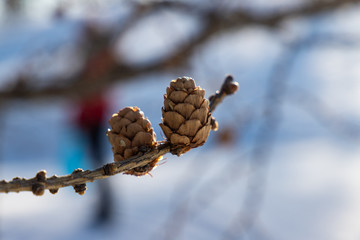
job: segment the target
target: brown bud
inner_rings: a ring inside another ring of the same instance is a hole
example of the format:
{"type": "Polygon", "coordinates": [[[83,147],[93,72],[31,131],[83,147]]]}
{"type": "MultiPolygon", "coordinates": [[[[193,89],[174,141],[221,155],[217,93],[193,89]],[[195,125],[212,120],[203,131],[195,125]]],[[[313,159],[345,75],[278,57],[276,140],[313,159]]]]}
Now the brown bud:
{"type": "Polygon", "coordinates": [[[15,177],[11,180],[14,182],[20,181],[22,179],[18,177],[15,177]]]}
{"type": "Polygon", "coordinates": [[[38,196],[42,196],[44,194],[45,188],[43,184],[39,183],[34,183],[32,186],[32,191],[34,195],[38,196]]]}
{"type": "Polygon", "coordinates": [[[116,168],[113,164],[109,163],[111,164],[107,164],[103,167],[104,173],[104,174],[110,176],[110,175],[114,175],[115,173],[116,168]]]}
{"type": "Polygon", "coordinates": [[[87,189],[85,182],[84,184],[80,184],[76,185],[73,186],[76,193],[78,193],[80,195],[84,195],[84,194],[87,189]]]}
{"type": "Polygon", "coordinates": [[[234,82],[233,77],[230,75],[228,75],[225,80],[223,85],[221,91],[227,94],[228,95],[234,94],[238,89],[239,88],[239,84],[236,82],[234,82]]]}
{"type": "Polygon", "coordinates": [[[50,193],[54,194],[58,193],[59,189],[55,188],[57,189],[49,189],[49,191],[50,193]]]}
{"type": "Polygon", "coordinates": [[[39,171],[36,176],[36,180],[39,182],[46,182],[46,171],[44,170],[40,171],[39,171]]]}
{"type": "Polygon", "coordinates": [[[210,121],[211,127],[211,128],[213,131],[217,131],[218,129],[218,123],[214,117],[211,117],[211,123],[210,121]]]}
{"type": "Polygon", "coordinates": [[[76,169],[71,173],[75,175],[79,173],[84,172],[84,170],[80,168],[78,168],[76,169]]]}

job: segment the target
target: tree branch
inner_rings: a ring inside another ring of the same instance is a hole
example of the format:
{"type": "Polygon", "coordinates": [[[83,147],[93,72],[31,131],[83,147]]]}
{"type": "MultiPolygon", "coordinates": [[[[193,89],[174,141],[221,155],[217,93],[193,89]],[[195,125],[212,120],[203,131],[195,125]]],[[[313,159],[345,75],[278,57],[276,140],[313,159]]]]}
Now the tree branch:
{"type": "MultiPolygon", "coordinates": [[[[173,150],[169,142],[163,142],[153,149],[122,161],[109,163],[100,168],[93,170],[89,170],[75,169],[72,174],[59,177],[55,175],[48,178],[45,170],[39,171],[34,178],[27,179],[16,177],[8,182],[4,180],[0,180],[0,193],[31,191],[36,195],[40,196],[44,194],[46,188],[47,189],[54,194],[61,188],[69,186],[73,186],[76,192],[81,195],[85,193],[86,189],[86,183],[101,179],[104,179],[116,174],[122,173],[134,168],[144,166],[156,159],[160,158],[171,150],[173,150]]],[[[221,88],[220,93],[222,94],[217,93],[210,97],[210,105],[213,111],[225,96],[233,94],[237,89],[232,86],[238,86],[231,76],[227,76],[221,88]],[[233,91],[226,91],[222,89],[233,89],[233,91]]]]}
{"type": "Polygon", "coordinates": [[[226,96],[234,94],[238,89],[239,88],[239,84],[236,82],[234,82],[233,77],[230,75],[228,75],[225,79],[225,80],[220,90],[221,91],[215,91],[217,92],[213,95],[209,97],[209,101],[210,101],[209,105],[210,109],[210,112],[214,111],[217,105],[221,103],[222,101],[226,96]]]}
{"type": "MultiPolygon", "coordinates": [[[[307,17],[335,10],[346,5],[359,3],[359,0],[340,0],[321,1],[311,1],[299,7],[266,15],[260,15],[252,13],[245,9],[240,8],[230,12],[223,12],[216,9],[202,9],[189,4],[170,1],[166,1],[154,2],[145,6],[139,5],[139,10],[134,13],[135,17],[131,16],[121,31],[115,31],[119,39],[123,36],[125,32],[144,17],[157,12],[160,9],[175,9],[195,16],[200,19],[203,24],[202,29],[188,41],[183,42],[171,53],[165,58],[145,66],[141,64],[130,64],[116,60],[113,54],[113,49],[114,31],[109,33],[109,36],[103,36],[100,41],[101,49],[90,59],[86,59],[83,69],[77,74],[65,78],[51,79],[52,82],[63,83],[65,82],[70,84],[56,84],[46,88],[37,88],[35,89],[23,84],[36,81],[30,76],[19,76],[14,81],[22,84],[16,85],[12,88],[0,90],[0,101],[23,98],[27,99],[65,96],[82,95],[87,92],[104,88],[114,82],[127,80],[131,78],[154,72],[166,70],[170,68],[177,67],[185,63],[198,47],[220,33],[236,29],[241,29],[250,25],[257,25],[269,28],[273,28],[278,26],[286,20],[296,17],[307,17]],[[100,69],[93,67],[101,62],[100,69]]],[[[95,48],[99,42],[99,38],[92,39],[92,37],[86,35],[90,49],[95,48]]],[[[89,26],[85,24],[84,31],[86,32],[89,26]]]]}
{"type": "Polygon", "coordinates": [[[81,169],[74,170],[73,173],[68,175],[59,177],[55,175],[49,178],[46,177],[46,171],[39,171],[34,178],[28,179],[16,177],[12,181],[8,182],[4,180],[0,181],[0,192],[4,193],[26,191],[31,191],[36,195],[42,195],[45,189],[49,189],[51,193],[56,193],[60,187],[74,186],[76,192],[82,194],[85,192],[86,188],[82,191],[80,189],[81,185],[101,179],[104,179],[116,174],[121,173],[136,167],[140,167],[162,156],[170,151],[170,145],[166,143],[159,145],[158,147],[139,156],[132,157],[123,161],[110,163],[103,166],[92,171],[88,170],[84,171],[81,169]]]}

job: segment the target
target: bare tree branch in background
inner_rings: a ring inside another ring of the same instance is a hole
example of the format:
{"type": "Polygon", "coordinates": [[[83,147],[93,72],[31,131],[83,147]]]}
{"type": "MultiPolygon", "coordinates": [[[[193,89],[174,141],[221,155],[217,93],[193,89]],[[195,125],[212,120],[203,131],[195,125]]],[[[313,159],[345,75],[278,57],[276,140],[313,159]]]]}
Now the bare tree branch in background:
{"type": "Polygon", "coordinates": [[[332,110],[323,102],[317,97],[309,92],[303,89],[298,89],[294,92],[291,88],[291,93],[287,98],[291,103],[307,112],[309,114],[323,126],[325,127],[335,134],[340,136],[349,140],[360,140],[360,124],[342,118],[335,112],[337,111],[332,110]]]}
{"type": "MultiPolygon", "coordinates": [[[[243,179],[248,176],[248,171],[243,161],[238,160],[239,157],[244,160],[248,157],[248,153],[227,157],[225,166],[218,170],[218,174],[214,176],[197,187],[197,191],[192,194],[187,194],[184,198],[177,202],[175,200],[178,196],[179,191],[175,191],[172,203],[176,204],[170,212],[163,225],[160,226],[153,239],[179,239],[186,226],[190,220],[200,216],[205,211],[230,187],[239,182],[239,180],[243,179]],[[157,234],[163,234],[161,237],[157,234]]],[[[253,113],[249,111],[247,116],[241,116],[245,119],[243,121],[239,121],[240,117],[236,118],[238,122],[238,131],[245,135],[247,131],[251,130],[254,123],[254,118],[253,113]]],[[[193,179],[187,177],[194,168],[192,165],[186,170],[182,179],[187,179],[188,184],[182,180],[181,185],[187,186],[188,192],[197,185],[194,183],[193,179]]],[[[204,177],[209,169],[210,164],[201,167],[201,175],[195,174],[198,177],[204,177]]],[[[174,189],[181,189],[181,186],[178,186],[174,189]]],[[[241,144],[241,138],[237,141],[241,144]]],[[[195,169],[195,172],[199,172],[199,169],[195,169]]],[[[196,182],[201,182],[198,178],[196,182]]]]}
{"type": "MultiPolygon", "coordinates": [[[[360,129],[359,125],[341,118],[338,116],[316,96],[305,90],[297,88],[295,89],[289,87],[287,82],[297,58],[301,52],[310,50],[315,47],[326,46],[330,44],[341,45],[348,47],[358,46],[359,42],[357,38],[352,36],[336,36],[322,35],[316,36],[312,35],[307,38],[293,43],[288,46],[288,49],[280,59],[275,67],[268,81],[267,96],[264,100],[262,122],[258,129],[258,134],[255,141],[255,146],[251,154],[250,161],[251,172],[248,177],[248,184],[247,193],[242,206],[234,218],[232,223],[224,233],[224,239],[242,239],[252,230],[258,231],[257,218],[260,211],[266,186],[266,180],[267,170],[272,149],[276,141],[276,132],[281,124],[282,114],[281,108],[285,100],[289,100],[295,105],[305,110],[324,126],[343,137],[353,140],[359,140],[360,129]]],[[[269,236],[265,234],[267,240],[269,236]]]]}
{"type": "MultiPolygon", "coordinates": [[[[332,109],[323,102],[320,98],[304,88],[299,88],[297,85],[296,89],[292,88],[289,88],[288,93],[286,97],[289,102],[302,109],[309,114],[323,126],[340,136],[350,140],[359,140],[360,136],[360,125],[352,121],[343,118],[336,113],[335,109],[332,109]]],[[[316,50],[320,47],[339,46],[345,48],[350,48],[360,46],[360,39],[355,36],[337,36],[325,34],[309,38],[306,44],[310,51],[315,48],[316,50]]]]}
{"type": "Polygon", "coordinates": [[[223,239],[243,239],[247,233],[256,223],[264,197],[266,185],[267,170],[272,149],[276,141],[276,135],[282,119],[282,105],[286,96],[288,85],[289,76],[299,53],[306,47],[310,38],[291,44],[275,65],[267,83],[266,94],[264,101],[260,126],[258,127],[254,145],[250,155],[250,172],[247,181],[247,186],[245,198],[238,211],[235,215],[228,229],[224,231],[223,239]]]}
{"type": "Polygon", "coordinates": [[[310,1],[297,8],[291,9],[285,11],[263,16],[252,13],[245,9],[238,9],[224,13],[218,9],[204,9],[189,4],[169,1],[155,2],[143,5],[139,2],[133,14],[125,22],[122,29],[114,29],[108,32],[103,33],[94,25],[90,23],[85,23],[83,27],[84,37],[87,43],[79,48],[86,46],[85,52],[87,57],[80,71],[76,74],[65,78],[51,79],[52,82],[61,83],[60,85],[55,84],[44,88],[34,89],[27,83],[34,83],[37,79],[32,79],[30,75],[20,74],[13,82],[18,83],[11,87],[0,91],[0,101],[19,98],[37,98],[82,95],[92,91],[104,88],[115,82],[127,80],[131,78],[154,72],[163,71],[178,67],[187,61],[194,51],[214,36],[235,29],[240,29],[247,26],[254,25],[273,28],[278,26],[288,20],[295,17],[308,17],[335,10],[347,5],[359,3],[359,0],[347,0],[337,1],[334,0],[330,1],[310,1]],[[184,42],[179,45],[176,51],[172,52],[165,58],[146,66],[130,64],[117,60],[114,55],[113,44],[114,39],[120,40],[124,33],[146,16],[156,13],[160,9],[173,9],[191,14],[199,18],[203,25],[200,31],[189,40],[184,42]]]}
{"type": "Polygon", "coordinates": [[[258,214],[260,210],[263,199],[266,186],[266,181],[267,169],[272,149],[276,141],[276,132],[281,124],[282,114],[281,108],[285,100],[290,100],[296,105],[305,109],[321,123],[330,129],[350,139],[359,139],[360,126],[348,123],[334,116],[326,105],[323,104],[317,97],[310,94],[302,89],[290,89],[287,82],[297,58],[302,51],[311,49],[316,46],[323,46],[329,44],[352,46],[360,44],[356,38],[347,36],[310,35],[310,36],[302,40],[297,41],[289,45],[287,50],[280,59],[274,69],[267,83],[267,95],[264,101],[263,108],[262,124],[258,127],[258,134],[255,141],[255,145],[250,158],[251,173],[249,174],[248,183],[247,194],[241,208],[233,220],[232,224],[227,231],[224,232],[224,239],[243,239],[246,234],[256,225],[258,214]]]}
{"type": "Polygon", "coordinates": [[[156,236],[152,239],[162,239],[166,240],[173,239],[181,239],[181,235],[184,231],[186,226],[190,224],[190,220],[200,216],[205,211],[210,207],[212,203],[219,199],[227,189],[245,178],[248,174],[243,164],[234,162],[234,160],[227,158],[228,163],[224,168],[220,170],[218,176],[216,176],[202,184],[194,194],[188,194],[185,198],[175,205],[173,209],[169,213],[164,224],[156,232],[156,236]],[[162,237],[158,237],[158,233],[163,233],[162,237]]]}

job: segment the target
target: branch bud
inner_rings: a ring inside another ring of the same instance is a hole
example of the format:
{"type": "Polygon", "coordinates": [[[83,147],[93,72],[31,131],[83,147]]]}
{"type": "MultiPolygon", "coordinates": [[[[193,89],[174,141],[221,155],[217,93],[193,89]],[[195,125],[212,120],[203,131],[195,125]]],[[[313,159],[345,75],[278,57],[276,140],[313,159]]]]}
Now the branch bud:
{"type": "Polygon", "coordinates": [[[44,194],[45,188],[43,184],[39,183],[34,183],[32,186],[32,191],[34,195],[38,196],[42,196],[44,194]]]}

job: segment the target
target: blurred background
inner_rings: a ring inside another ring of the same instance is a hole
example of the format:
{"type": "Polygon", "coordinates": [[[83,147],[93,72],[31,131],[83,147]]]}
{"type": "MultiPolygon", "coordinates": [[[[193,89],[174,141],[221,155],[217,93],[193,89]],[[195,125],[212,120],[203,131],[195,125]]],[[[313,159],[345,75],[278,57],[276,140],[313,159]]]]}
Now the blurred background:
{"type": "Polygon", "coordinates": [[[140,178],[127,175],[119,175],[89,184],[86,194],[80,197],[72,188],[62,188],[55,196],[47,192],[40,198],[28,192],[0,195],[0,239],[218,239],[285,239],[347,240],[360,239],[360,103],[360,1],[356,0],[245,0],[177,1],[65,0],[47,1],[5,0],[0,2],[0,179],[11,180],[15,176],[31,178],[41,169],[46,169],[48,176],[69,174],[76,168],[93,169],[112,161],[111,147],[105,134],[111,114],[126,106],[138,106],[151,121],[159,140],[163,139],[159,126],[164,93],[171,79],[190,75],[210,95],[219,89],[226,74],[232,74],[241,87],[236,95],[226,98],[213,114],[219,122],[219,131],[211,133],[206,144],[180,157],[168,155],[151,174],[140,178]]]}

